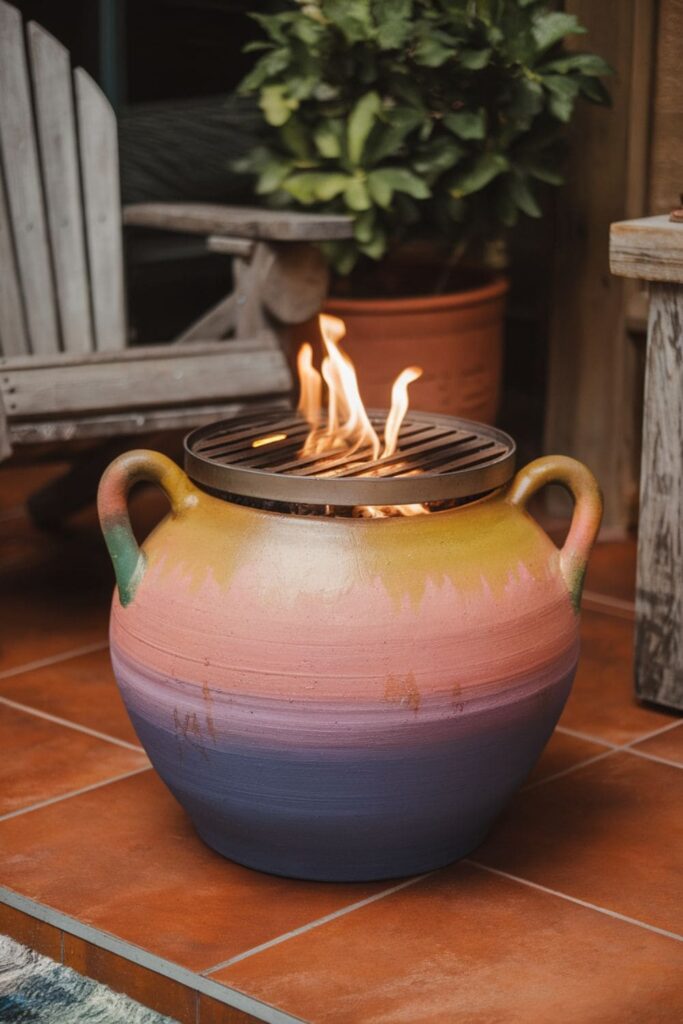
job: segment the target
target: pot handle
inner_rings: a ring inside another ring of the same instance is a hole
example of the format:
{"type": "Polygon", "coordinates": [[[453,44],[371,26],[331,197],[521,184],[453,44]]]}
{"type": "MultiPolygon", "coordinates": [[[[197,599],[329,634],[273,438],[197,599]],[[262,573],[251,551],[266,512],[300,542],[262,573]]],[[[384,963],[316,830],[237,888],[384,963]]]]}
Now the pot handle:
{"type": "Polygon", "coordinates": [[[198,493],[186,475],[170,458],[151,450],[138,449],[122,454],[111,463],[103,475],[99,487],[97,500],[100,523],[114,568],[121,603],[124,607],[131,602],[144,574],[146,563],[145,553],[140,549],[132,530],[127,505],[128,492],[135,483],[143,480],[158,483],[169,498],[173,517],[181,517],[198,503],[198,493]]]}
{"type": "Polygon", "coordinates": [[[551,455],[534,460],[517,473],[506,497],[509,502],[517,506],[525,506],[531,496],[546,484],[555,483],[562,485],[572,494],[575,502],[574,512],[568,534],[560,553],[560,568],[569,590],[573,606],[578,611],[588,558],[599,528],[602,515],[602,495],[598,484],[592,472],[580,462],[568,457],[551,455]]]}

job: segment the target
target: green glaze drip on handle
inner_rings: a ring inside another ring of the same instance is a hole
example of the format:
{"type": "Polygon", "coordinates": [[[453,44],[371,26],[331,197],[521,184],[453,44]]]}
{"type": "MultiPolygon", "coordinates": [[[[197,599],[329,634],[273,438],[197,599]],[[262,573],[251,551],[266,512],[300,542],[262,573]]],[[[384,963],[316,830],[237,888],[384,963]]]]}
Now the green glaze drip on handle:
{"type": "Polygon", "coordinates": [[[125,607],[131,603],[144,577],[146,566],[146,559],[133,534],[127,508],[127,494],[135,482],[145,480],[158,483],[168,496],[173,516],[182,516],[198,503],[197,492],[187,477],[174,462],[162,454],[147,450],[134,450],[116,458],[103,474],[98,493],[98,511],[103,534],[114,568],[121,604],[125,607]]]}
{"type": "Polygon", "coordinates": [[[596,479],[587,467],[572,458],[561,456],[545,456],[534,461],[519,471],[512,483],[507,496],[508,502],[523,507],[535,492],[547,484],[556,483],[565,487],[572,495],[575,501],[574,513],[568,534],[560,553],[560,568],[566,583],[574,610],[578,615],[588,558],[600,525],[602,514],[602,496],[596,479]]]}

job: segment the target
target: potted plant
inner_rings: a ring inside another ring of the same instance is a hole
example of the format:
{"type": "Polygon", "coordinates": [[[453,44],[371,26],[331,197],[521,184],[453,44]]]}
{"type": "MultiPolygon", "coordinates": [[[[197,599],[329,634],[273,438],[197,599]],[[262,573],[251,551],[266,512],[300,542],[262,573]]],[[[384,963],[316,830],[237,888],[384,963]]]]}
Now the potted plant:
{"type": "Polygon", "coordinates": [[[566,37],[584,32],[574,15],[553,10],[538,0],[283,0],[272,13],[253,13],[267,38],[247,45],[259,58],[239,88],[245,94],[256,94],[267,127],[263,140],[240,164],[256,176],[256,192],[271,204],[353,214],[355,239],[325,245],[335,277],[328,309],[348,322],[345,347],[356,364],[367,404],[385,405],[387,381],[409,362],[421,362],[426,372],[413,391],[416,406],[491,421],[495,415],[501,376],[505,278],[505,237],[521,216],[540,217],[538,187],[560,184],[561,137],[579,96],[600,104],[609,98],[601,79],[610,69],[597,55],[565,50],[566,37]]]}

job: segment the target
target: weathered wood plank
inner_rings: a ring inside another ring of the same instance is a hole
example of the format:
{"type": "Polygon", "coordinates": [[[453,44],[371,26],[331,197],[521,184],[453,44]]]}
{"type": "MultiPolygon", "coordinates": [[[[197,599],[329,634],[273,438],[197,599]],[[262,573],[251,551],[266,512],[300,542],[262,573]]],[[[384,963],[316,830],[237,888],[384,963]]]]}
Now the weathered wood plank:
{"type": "Polygon", "coordinates": [[[23,360],[24,366],[18,366],[16,361],[3,360],[0,388],[9,418],[63,416],[99,411],[130,410],[224,400],[287,391],[290,385],[289,370],[282,351],[214,342],[187,346],[176,346],[165,351],[127,352],[117,354],[119,358],[93,359],[78,363],[69,358],[52,360],[52,365],[37,365],[32,361],[23,360]]]}
{"type": "MultiPolygon", "coordinates": [[[[636,429],[639,396],[635,360],[625,332],[627,287],[609,273],[607,238],[610,223],[645,212],[641,168],[647,167],[646,132],[634,124],[634,117],[646,118],[651,55],[642,52],[643,23],[655,18],[655,0],[567,0],[563,8],[587,27],[592,48],[603,55],[616,71],[608,83],[614,101],[610,110],[585,103],[578,107],[570,129],[570,145],[563,189],[558,195],[553,290],[550,311],[550,336],[545,445],[547,451],[561,451],[585,462],[598,477],[605,496],[603,535],[623,536],[633,519],[636,488],[632,439],[636,429]]],[[[585,44],[583,37],[575,37],[572,45],[580,50],[585,44]]]]}
{"type": "Polygon", "coordinates": [[[648,211],[654,214],[667,212],[677,205],[683,186],[683,89],[681,85],[681,70],[683,63],[683,0],[659,0],[657,23],[657,57],[654,68],[655,105],[649,127],[651,134],[651,154],[649,180],[649,202],[648,211]]]}
{"type": "Polygon", "coordinates": [[[66,419],[36,420],[13,422],[8,425],[8,436],[12,443],[18,446],[68,443],[74,441],[121,436],[133,436],[153,430],[189,429],[203,425],[247,411],[256,411],[261,408],[292,408],[287,399],[266,397],[244,401],[235,400],[218,403],[193,405],[168,409],[141,409],[134,412],[115,413],[66,419]]]}
{"type": "Polygon", "coordinates": [[[235,327],[236,305],[236,297],[234,292],[223,299],[188,327],[181,335],[174,339],[174,343],[184,343],[209,338],[218,340],[226,336],[235,327]]]}
{"type": "Polygon", "coordinates": [[[261,301],[270,314],[279,322],[288,325],[302,323],[318,313],[326,297],[329,284],[329,273],[327,262],[317,246],[305,243],[274,245],[275,258],[268,268],[259,290],[261,301]]]}
{"type": "Polygon", "coordinates": [[[74,75],[88,256],[89,261],[96,350],[103,351],[124,349],[126,342],[126,329],[117,131],[115,115],[105,96],[83,68],[76,68],[74,75]]]}
{"type": "Polygon", "coordinates": [[[0,393],[0,462],[9,457],[12,453],[12,447],[10,435],[10,430],[2,396],[0,393]]]}
{"type": "Polygon", "coordinates": [[[38,136],[42,161],[43,179],[63,346],[65,350],[75,352],[90,351],[93,347],[88,274],[84,241],[75,120],[73,107],[70,59],[68,51],[38,24],[31,22],[28,26],[38,136]]]}
{"type": "Polygon", "coordinates": [[[31,347],[34,352],[59,351],[59,332],[41,187],[40,169],[37,151],[21,16],[15,8],[0,0],[0,145],[5,174],[8,202],[31,347]]]}
{"type": "Polygon", "coordinates": [[[610,227],[610,269],[615,275],[642,280],[683,283],[683,223],[672,222],[666,214],[615,223],[610,227]]]}
{"type": "Polygon", "coordinates": [[[683,710],[683,286],[658,282],[652,285],[650,308],[646,373],[636,600],[636,652],[635,659],[636,691],[639,697],[683,710]]]}
{"type": "Polygon", "coordinates": [[[228,236],[216,235],[211,235],[206,240],[206,246],[211,251],[220,254],[236,256],[248,258],[252,255],[255,244],[253,240],[242,238],[233,238],[228,236]]]}
{"type": "Polygon", "coordinates": [[[353,220],[343,215],[313,214],[245,207],[233,207],[225,205],[196,203],[168,203],[135,204],[125,207],[123,220],[126,225],[202,234],[229,235],[266,241],[318,241],[353,237],[353,220]]]}
{"type": "Polygon", "coordinates": [[[22,299],[17,272],[9,213],[7,206],[3,171],[0,161],[0,354],[11,355],[28,352],[29,348],[22,299]]]}

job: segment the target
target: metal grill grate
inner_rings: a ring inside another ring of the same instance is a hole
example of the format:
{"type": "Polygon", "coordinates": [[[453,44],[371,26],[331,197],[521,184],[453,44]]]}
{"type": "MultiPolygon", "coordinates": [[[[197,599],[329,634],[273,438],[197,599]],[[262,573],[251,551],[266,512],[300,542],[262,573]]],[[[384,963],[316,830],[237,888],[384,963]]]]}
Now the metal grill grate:
{"type": "MultiPolygon", "coordinates": [[[[185,462],[188,474],[196,482],[225,497],[238,496],[264,501],[321,506],[394,505],[450,501],[471,498],[499,487],[510,479],[514,471],[515,446],[512,438],[495,428],[447,416],[415,412],[408,413],[401,428],[397,452],[390,458],[368,461],[368,450],[349,453],[345,446],[319,455],[300,455],[310,425],[295,413],[278,410],[253,414],[202,427],[187,436],[185,462]]],[[[373,411],[368,415],[381,438],[387,413],[373,411]]]]}

